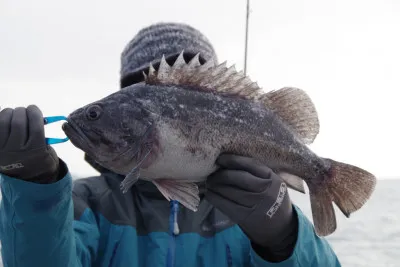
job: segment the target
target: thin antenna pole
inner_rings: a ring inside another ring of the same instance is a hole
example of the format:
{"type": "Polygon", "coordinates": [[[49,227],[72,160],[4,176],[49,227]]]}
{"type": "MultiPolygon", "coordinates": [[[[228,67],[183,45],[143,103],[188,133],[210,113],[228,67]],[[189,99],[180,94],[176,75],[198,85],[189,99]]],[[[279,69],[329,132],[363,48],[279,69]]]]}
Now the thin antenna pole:
{"type": "Polygon", "coordinates": [[[244,61],[244,73],[246,76],[247,72],[247,59],[248,41],[248,31],[250,7],[250,0],[247,0],[246,20],[245,38],[245,44],[244,61]]]}

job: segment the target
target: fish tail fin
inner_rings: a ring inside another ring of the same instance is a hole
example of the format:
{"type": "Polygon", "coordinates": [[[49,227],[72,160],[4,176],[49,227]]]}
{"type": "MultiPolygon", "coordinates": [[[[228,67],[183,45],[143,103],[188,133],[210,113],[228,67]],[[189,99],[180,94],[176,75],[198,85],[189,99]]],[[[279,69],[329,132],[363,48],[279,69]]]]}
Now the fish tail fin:
{"type": "Polygon", "coordinates": [[[310,191],[310,198],[314,223],[317,235],[325,236],[334,232],[336,228],[336,220],[332,200],[346,217],[350,217],[350,214],[360,209],[370,197],[375,189],[376,181],[376,177],[370,173],[362,169],[355,166],[339,162],[329,159],[323,159],[330,163],[331,167],[326,182],[325,186],[317,188],[315,186],[311,186],[310,191]]]}
{"type": "Polygon", "coordinates": [[[318,236],[326,236],[332,233],[336,230],[337,225],[336,224],[336,218],[334,210],[332,201],[329,195],[325,195],[327,194],[322,190],[313,190],[311,186],[310,193],[309,191],[313,219],[315,231],[318,236]]]}

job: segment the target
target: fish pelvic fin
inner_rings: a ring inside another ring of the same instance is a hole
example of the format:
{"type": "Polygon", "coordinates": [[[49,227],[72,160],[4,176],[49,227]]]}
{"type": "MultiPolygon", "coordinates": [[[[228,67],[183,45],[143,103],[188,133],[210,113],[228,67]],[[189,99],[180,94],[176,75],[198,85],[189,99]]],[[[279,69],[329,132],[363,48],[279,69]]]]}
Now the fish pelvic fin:
{"type": "Polygon", "coordinates": [[[130,188],[139,180],[140,173],[139,168],[135,168],[125,176],[124,180],[121,182],[120,186],[120,190],[121,190],[123,194],[127,193],[130,188]]]}
{"type": "Polygon", "coordinates": [[[376,177],[372,174],[358,167],[328,159],[323,159],[329,162],[331,166],[326,184],[322,188],[318,187],[318,189],[314,186],[310,187],[310,197],[314,224],[317,235],[325,236],[330,234],[336,230],[336,221],[332,201],[333,201],[345,216],[348,217],[354,212],[360,209],[367,201],[371,196],[375,189],[376,183],[376,177]]]}
{"type": "Polygon", "coordinates": [[[312,144],[319,132],[320,127],[318,115],[315,106],[310,98],[306,93],[306,92],[300,89],[292,87],[285,87],[278,90],[268,92],[258,97],[258,100],[280,117],[284,123],[288,125],[290,128],[304,144],[312,144]]]}
{"type": "Polygon", "coordinates": [[[151,181],[168,201],[175,200],[177,201],[187,208],[193,211],[197,211],[200,202],[199,191],[198,187],[195,183],[188,181],[169,179],[159,179],[151,181]]]}

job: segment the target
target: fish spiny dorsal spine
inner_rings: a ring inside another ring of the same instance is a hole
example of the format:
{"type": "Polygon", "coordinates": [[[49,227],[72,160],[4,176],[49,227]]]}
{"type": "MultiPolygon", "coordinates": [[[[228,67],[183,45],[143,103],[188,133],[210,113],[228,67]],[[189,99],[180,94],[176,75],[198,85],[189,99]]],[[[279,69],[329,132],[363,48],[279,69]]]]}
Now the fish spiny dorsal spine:
{"type": "Polygon", "coordinates": [[[256,101],[261,94],[261,89],[256,82],[253,82],[241,72],[236,71],[235,66],[227,67],[226,65],[226,61],[218,65],[215,65],[214,61],[211,60],[202,65],[199,60],[200,54],[196,54],[187,64],[184,58],[184,51],[182,51],[172,66],[168,64],[164,55],[162,58],[158,70],[150,63],[148,75],[144,73],[145,83],[153,85],[186,85],[201,91],[205,91],[212,92],[223,95],[230,95],[256,101]]]}

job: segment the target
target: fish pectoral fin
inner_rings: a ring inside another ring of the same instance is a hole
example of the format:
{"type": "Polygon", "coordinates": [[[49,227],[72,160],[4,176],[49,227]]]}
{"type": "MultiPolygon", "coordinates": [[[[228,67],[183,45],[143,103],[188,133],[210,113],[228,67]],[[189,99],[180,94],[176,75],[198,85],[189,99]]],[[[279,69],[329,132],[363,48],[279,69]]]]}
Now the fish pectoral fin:
{"type": "Polygon", "coordinates": [[[295,132],[299,139],[303,141],[306,144],[312,144],[319,132],[319,128],[320,128],[318,116],[316,109],[311,99],[306,92],[300,89],[292,87],[285,87],[278,90],[271,91],[260,96],[258,98],[266,107],[270,109],[276,114],[295,132]]]}
{"type": "MultiPolygon", "coordinates": [[[[149,156],[153,148],[153,146],[152,142],[145,142],[149,140],[146,140],[147,136],[144,136],[139,145],[141,145],[140,146],[136,155],[137,157],[138,162],[136,166],[126,175],[125,179],[121,182],[120,187],[123,193],[125,194],[139,179],[140,173],[140,169],[144,162],[149,156]]],[[[147,135],[151,132],[152,128],[148,128],[146,135],[147,135]]]]}
{"type": "Polygon", "coordinates": [[[277,174],[282,178],[289,188],[290,188],[301,193],[305,193],[305,191],[303,179],[295,175],[285,172],[278,172],[277,174]]]}
{"type": "Polygon", "coordinates": [[[138,168],[136,168],[131,171],[131,172],[127,174],[122,182],[121,181],[120,187],[121,191],[125,194],[138,180],[140,175],[140,172],[138,168]]]}
{"type": "Polygon", "coordinates": [[[175,200],[177,201],[187,208],[193,211],[197,211],[200,202],[199,191],[198,187],[195,183],[187,181],[178,180],[172,179],[158,179],[152,181],[153,183],[168,201],[175,200]]]}

